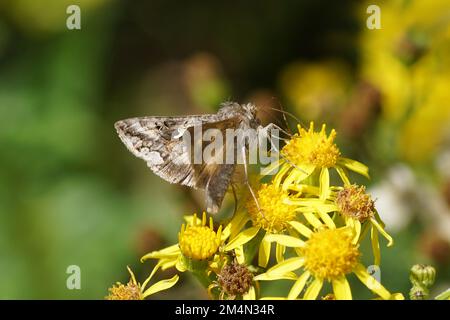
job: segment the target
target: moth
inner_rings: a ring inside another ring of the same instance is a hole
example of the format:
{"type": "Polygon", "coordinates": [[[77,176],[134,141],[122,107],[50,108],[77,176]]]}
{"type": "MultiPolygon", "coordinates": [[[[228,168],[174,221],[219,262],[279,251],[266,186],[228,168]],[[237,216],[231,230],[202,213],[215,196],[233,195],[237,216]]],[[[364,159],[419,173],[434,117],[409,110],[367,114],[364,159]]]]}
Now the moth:
{"type": "MultiPolygon", "coordinates": [[[[122,120],[115,123],[115,128],[121,140],[131,153],[147,162],[148,167],[157,175],[171,183],[183,185],[197,189],[205,189],[206,208],[209,213],[217,213],[220,208],[225,195],[233,178],[236,167],[236,163],[217,163],[211,162],[197,163],[193,162],[192,148],[200,142],[201,148],[205,148],[204,142],[193,139],[191,145],[187,145],[182,138],[186,132],[191,136],[196,127],[202,126],[202,131],[211,128],[224,132],[228,129],[238,129],[245,130],[262,128],[256,115],[257,109],[254,104],[239,104],[235,102],[226,102],[221,104],[220,108],[216,114],[193,115],[174,117],[141,117],[122,120]]],[[[247,176],[246,163],[244,167],[247,176]]],[[[247,178],[246,183],[250,186],[247,178]]]]}

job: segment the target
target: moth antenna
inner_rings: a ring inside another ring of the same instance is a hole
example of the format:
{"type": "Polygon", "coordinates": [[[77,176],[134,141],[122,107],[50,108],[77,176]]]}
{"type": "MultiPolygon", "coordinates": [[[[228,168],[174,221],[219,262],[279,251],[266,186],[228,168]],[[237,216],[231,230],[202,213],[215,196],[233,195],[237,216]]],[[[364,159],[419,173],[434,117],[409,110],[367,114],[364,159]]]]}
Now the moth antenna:
{"type": "Polygon", "coordinates": [[[281,111],[283,111],[282,114],[283,119],[285,123],[287,131],[292,135],[292,132],[290,128],[289,123],[286,117],[286,113],[284,111],[283,105],[280,103],[278,99],[272,98],[275,100],[276,100],[281,111]]]}
{"type": "MultiPolygon", "coordinates": [[[[292,134],[288,132],[276,124],[272,123],[271,126],[274,127],[287,135],[288,137],[292,137],[292,134]]],[[[269,125],[270,127],[270,124],[269,125]]]]}
{"type": "Polygon", "coordinates": [[[264,220],[268,221],[267,220],[263,212],[260,207],[259,203],[254,191],[249,182],[248,175],[247,163],[246,154],[246,149],[244,145],[243,147],[242,152],[244,164],[245,183],[249,190],[255,202],[258,212],[260,213],[264,220]]]}
{"type": "MultiPolygon", "coordinates": [[[[260,109],[263,113],[264,112],[271,118],[277,122],[280,120],[272,114],[262,108],[260,109]]],[[[292,134],[282,128],[278,125],[272,122],[271,123],[275,125],[277,129],[278,129],[285,134],[290,137],[292,136],[292,134]]],[[[291,130],[288,127],[289,131],[291,130]]]]}
{"type": "Polygon", "coordinates": [[[297,122],[302,125],[303,125],[302,121],[297,117],[293,114],[287,111],[271,107],[268,108],[275,111],[276,111],[289,116],[295,120],[297,122]]]}

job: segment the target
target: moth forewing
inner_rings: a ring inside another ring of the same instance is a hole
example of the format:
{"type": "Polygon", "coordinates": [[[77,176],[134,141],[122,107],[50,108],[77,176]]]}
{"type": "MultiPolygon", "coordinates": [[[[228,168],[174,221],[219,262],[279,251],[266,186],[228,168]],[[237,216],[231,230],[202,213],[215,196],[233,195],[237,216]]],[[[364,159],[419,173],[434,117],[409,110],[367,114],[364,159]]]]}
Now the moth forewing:
{"type": "MultiPolygon", "coordinates": [[[[237,163],[247,165],[248,161],[244,161],[241,152],[258,141],[250,131],[254,131],[259,127],[259,122],[256,116],[256,108],[253,104],[242,105],[232,102],[227,102],[222,104],[217,114],[185,116],[181,117],[150,117],[134,118],[118,121],[115,125],[119,137],[129,150],[136,156],[146,161],[150,169],[156,174],[168,182],[206,190],[206,207],[208,212],[215,213],[219,210],[226,192],[230,184],[237,163]],[[238,135],[232,140],[238,144],[229,147],[229,142],[226,138],[226,129],[238,131],[238,135]],[[228,149],[236,156],[232,162],[228,162],[226,156],[228,149]],[[196,132],[200,127],[201,133],[196,132]],[[207,135],[203,135],[206,129],[207,135]]],[[[256,163],[256,159],[253,155],[249,163],[256,163]]]]}

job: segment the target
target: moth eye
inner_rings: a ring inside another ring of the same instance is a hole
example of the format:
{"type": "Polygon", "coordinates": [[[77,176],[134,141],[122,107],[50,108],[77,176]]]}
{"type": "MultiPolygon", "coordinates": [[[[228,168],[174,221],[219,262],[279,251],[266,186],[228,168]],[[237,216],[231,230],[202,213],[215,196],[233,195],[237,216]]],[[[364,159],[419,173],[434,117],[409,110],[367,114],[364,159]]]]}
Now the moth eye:
{"type": "Polygon", "coordinates": [[[174,124],[174,122],[169,120],[167,120],[163,121],[163,123],[164,127],[169,128],[173,126],[174,124]]]}

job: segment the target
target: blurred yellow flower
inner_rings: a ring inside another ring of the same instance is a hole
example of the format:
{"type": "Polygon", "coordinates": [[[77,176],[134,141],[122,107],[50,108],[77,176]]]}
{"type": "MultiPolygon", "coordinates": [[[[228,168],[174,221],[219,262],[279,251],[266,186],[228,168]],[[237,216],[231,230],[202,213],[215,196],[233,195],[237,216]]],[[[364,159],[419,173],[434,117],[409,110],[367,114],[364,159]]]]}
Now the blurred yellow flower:
{"type": "MultiPolygon", "coordinates": [[[[382,124],[391,130],[392,141],[397,142],[393,146],[401,159],[413,162],[430,161],[443,139],[450,121],[449,91],[450,77],[450,2],[446,0],[428,1],[413,0],[409,1],[394,1],[382,1],[378,4],[382,10],[382,30],[363,29],[360,40],[361,48],[361,76],[380,90],[383,119],[387,122],[382,124]]],[[[362,18],[366,20],[365,10],[361,9],[362,18]]],[[[361,8],[367,8],[367,2],[361,8]]]]}
{"type": "Polygon", "coordinates": [[[344,64],[336,61],[325,61],[314,63],[298,62],[288,66],[281,74],[280,84],[283,93],[287,98],[290,104],[296,109],[297,113],[308,119],[317,120],[334,113],[340,107],[344,104],[349,86],[349,72],[344,64]]]}

